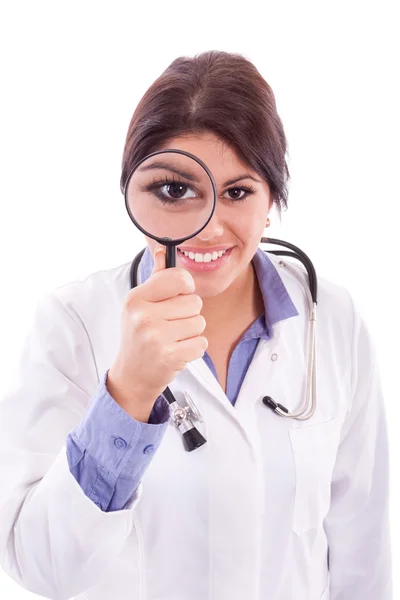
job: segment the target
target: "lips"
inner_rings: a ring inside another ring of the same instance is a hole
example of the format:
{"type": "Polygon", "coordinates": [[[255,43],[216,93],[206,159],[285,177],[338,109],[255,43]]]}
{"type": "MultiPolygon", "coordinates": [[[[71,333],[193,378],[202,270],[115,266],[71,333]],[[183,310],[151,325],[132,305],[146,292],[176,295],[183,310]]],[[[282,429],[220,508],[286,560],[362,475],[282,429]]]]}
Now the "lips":
{"type": "Polygon", "coordinates": [[[212,247],[208,248],[202,247],[179,246],[178,245],[178,249],[182,252],[193,252],[194,254],[199,253],[204,255],[204,254],[216,252],[229,250],[233,246],[221,245],[219,246],[212,247]]]}
{"type": "MultiPolygon", "coordinates": [[[[196,252],[188,251],[185,247],[185,251],[191,254],[192,259],[181,251],[178,252],[178,259],[180,265],[189,270],[199,272],[207,272],[216,270],[222,268],[226,263],[228,261],[233,250],[233,246],[223,252],[219,250],[223,256],[210,260],[211,254],[210,249],[204,254],[208,254],[207,260],[195,260],[196,255],[201,255],[203,259],[205,255],[202,253],[198,252],[199,248],[195,248],[196,252]]],[[[217,254],[217,249],[213,251],[217,254]]]]}

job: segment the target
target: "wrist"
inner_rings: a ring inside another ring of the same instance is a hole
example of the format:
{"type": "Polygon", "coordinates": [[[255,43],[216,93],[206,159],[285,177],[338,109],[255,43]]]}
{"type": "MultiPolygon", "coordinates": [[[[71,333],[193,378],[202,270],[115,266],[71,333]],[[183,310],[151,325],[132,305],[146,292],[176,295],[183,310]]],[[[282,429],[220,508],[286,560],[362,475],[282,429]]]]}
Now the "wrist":
{"type": "Polygon", "coordinates": [[[144,388],[136,383],[132,383],[132,381],[127,382],[127,380],[110,369],[107,376],[106,382],[106,387],[108,392],[115,402],[133,418],[138,421],[147,423],[153,408],[154,404],[161,392],[155,391],[148,388],[144,388]]]}

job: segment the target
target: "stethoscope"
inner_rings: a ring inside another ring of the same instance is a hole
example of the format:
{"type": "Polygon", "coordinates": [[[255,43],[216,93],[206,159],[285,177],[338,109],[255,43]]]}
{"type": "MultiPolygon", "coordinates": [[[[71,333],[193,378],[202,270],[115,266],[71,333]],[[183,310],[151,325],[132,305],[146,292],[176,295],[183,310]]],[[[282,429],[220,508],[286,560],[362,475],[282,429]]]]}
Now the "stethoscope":
{"type": "MultiPolygon", "coordinates": [[[[280,416],[293,418],[297,420],[307,420],[312,417],[316,409],[316,328],[317,306],[317,278],[315,269],[312,262],[304,252],[296,246],[285,241],[263,237],[260,243],[267,243],[283,246],[292,250],[269,250],[271,254],[295,258],[302,263],[308,274],[308,286],[304,286],[302,277],[290,262],[280,261],[279,264],[290,271],[304,289],[309,303],[309,336],[308,353],[307,384],[304,405],[296,412],[291,412],[283,405],[275,401],[269,396],[263,397],[263,404],[280,416]]],[[[183,437],[184,445],[187,451],[191,451],[203,445],[207,441],[193,424],[193,420],[203,421],[200,412],[187,392],[184,391],[185,405],[178,403],[168,386],[163,393],[169,405],[171,420],[181,433],[183,437]]],[[[139,263],[146,249],[143,249],[132,262],[130,270],[130,284],[132,289],[138,285],[138,275],[139,263]]]]}

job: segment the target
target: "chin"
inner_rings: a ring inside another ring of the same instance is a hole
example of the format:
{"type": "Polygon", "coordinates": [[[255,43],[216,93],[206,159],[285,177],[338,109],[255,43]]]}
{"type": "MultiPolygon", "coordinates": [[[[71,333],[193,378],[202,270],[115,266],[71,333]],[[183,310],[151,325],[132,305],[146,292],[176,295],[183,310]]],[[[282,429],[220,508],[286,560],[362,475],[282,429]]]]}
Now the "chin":
{"type": "Polygon", "coordinates": [[[196,285],[195,291],[194,293],[198,295],[203,299],[216,297],[224,291],[225,290],[220,287],[222,286],[214,285],[196,285]]]}
{"type": "Polygon", "coordinates": [[[223,293],[229,286],[231,282],[226,280],[224,282],[221,277],[219,280],[217,275],[213,281],[205,281],[203,280],[199,281],[194,275],[195,289],[195,294],[199,295],[202,299],[211,298],[215,297],[223,293]]]}

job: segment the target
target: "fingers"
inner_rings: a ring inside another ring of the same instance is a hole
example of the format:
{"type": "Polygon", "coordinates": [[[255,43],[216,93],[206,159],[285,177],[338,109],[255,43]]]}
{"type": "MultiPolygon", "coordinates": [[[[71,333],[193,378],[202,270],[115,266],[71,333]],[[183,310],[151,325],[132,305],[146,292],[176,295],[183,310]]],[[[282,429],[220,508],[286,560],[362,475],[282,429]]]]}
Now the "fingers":
{"type": "Polygon", "coordinates": [[[202,315],[198,315],[184,319],[180,319],[173,321],[168,321],[168,334],[170,338],[178,342],[182,340],[189,339],[198,336],[202,334],[204,330],[206,325],[206,321],[202,315]]]}
{"type": "Polygon", "coordinates": [[[197,359],[201,358],[204,354],[208,347],[208,343],[207,339],[203,336],[197,336],[192,338],[183,340],[178,342],[176,346],[176,359],[181,361],[181,367],[185,368],[186,364],[197,359]]]}
{"type": "Polygon", "coordinates": [[[156,271],[143,285],[143,298],[150,302],[159,302],[181,295],[192,294],[195,290],[195,284],[193,278],[189,272],[183,269],[174,267],[173,268],[156,271]]]}
{"type": "Polygon", "coordinates": [[[179,294],[181,295],[168,299],[161,303],[155,303],[153,307],[153,313],[156,318],[160,318],[169,321],[181,319],[184,319],[198,315],[202,308],[203,303],[201,297],[195,294],[189,294],[185,295],[179,294]]]}

